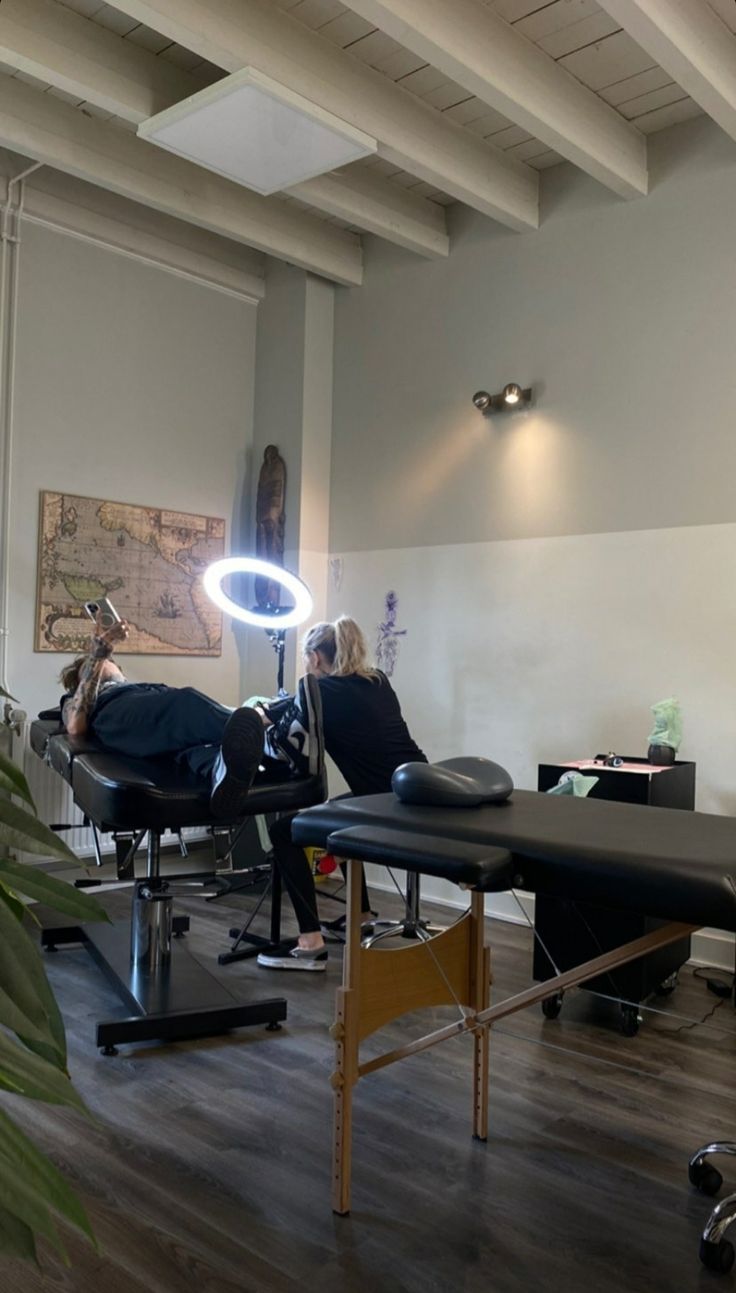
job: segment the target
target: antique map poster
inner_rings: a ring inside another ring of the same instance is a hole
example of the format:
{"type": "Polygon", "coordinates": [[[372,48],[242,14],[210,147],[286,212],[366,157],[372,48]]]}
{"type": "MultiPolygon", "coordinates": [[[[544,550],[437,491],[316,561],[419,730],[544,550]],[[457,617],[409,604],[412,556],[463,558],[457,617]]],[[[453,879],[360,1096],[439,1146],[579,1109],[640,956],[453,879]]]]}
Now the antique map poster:
{"type": "Polygon", "coordinates": [[[130,626],[130,638],[116,647],[116,654],[128,653],[169,655],[220,656],[222,641],[222,615],[203,591],[201,576],[208,565],[224,555],[225,520],[45,491],[41,495],[37,618],[35,651],[76,653],[86,649],[92,626],[82,604],[106,595],[130,626]]]}

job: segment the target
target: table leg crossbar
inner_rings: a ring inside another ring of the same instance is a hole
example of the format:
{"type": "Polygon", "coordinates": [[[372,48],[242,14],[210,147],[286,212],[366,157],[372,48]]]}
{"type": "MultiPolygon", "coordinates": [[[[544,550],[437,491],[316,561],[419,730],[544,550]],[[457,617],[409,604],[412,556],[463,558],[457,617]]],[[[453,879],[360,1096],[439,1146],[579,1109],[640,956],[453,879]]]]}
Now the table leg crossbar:
{"type": "Polygon", "coordinates": [[[351,1181],[352,1093],[360,1078],[460,1034],[473,1034],[473,1136],[481,1141],[487,1139],[490,1029],[495,1022],[688,935],[699,927],[678,923],[669,924],[491,1006],[490,948],[484,945],[484,894],[472,891],[469,910],[449,928],[430,940],[395,949],[372,950],[361,945],[360,862],[347,860],[348,881],[346,942],[342,987],[337,991],[336,1016],[331,1032],[336,1044],[336,1066],[331,1078],[334,1095],[333,1152],[333,1211],[344,1215],[350,1211],[351,1181]],[[361,1064],[359,1056],[361,1040],[411,1010],[454,1003],[462,1010],[460,1019],[361,1064]]]}

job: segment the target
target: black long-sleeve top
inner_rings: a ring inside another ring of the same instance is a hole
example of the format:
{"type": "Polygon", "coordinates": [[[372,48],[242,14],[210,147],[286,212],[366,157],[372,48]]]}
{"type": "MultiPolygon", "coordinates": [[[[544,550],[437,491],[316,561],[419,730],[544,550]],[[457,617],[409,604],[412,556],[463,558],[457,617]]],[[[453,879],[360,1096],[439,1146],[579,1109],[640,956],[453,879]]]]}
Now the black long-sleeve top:
{"type": "Polygon", "coordinates": [[[337,766],[353,794],[364,795],[390,791],[392,774],[400,764],[408,762],[427,762],[426,757],[411,736],[402,714],[398,699],[386,675],[378,671],[375,677],[367,678],[357,675],[319,677],[326,750],[337,766]]]}

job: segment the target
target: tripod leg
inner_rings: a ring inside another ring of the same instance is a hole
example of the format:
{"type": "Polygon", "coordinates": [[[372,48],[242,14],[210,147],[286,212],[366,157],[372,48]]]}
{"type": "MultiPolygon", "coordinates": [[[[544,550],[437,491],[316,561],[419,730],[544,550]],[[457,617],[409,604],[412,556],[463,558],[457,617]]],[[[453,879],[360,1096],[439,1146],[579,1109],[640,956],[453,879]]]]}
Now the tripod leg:
{"type": "Polygon", "coordinates": [[[271,915],[270,936],[272,944],[276,947],[281,941],[281,924],[282,890],[281,878],[277,863],[273,861],[270,886],[271,892],[271,915]]]}

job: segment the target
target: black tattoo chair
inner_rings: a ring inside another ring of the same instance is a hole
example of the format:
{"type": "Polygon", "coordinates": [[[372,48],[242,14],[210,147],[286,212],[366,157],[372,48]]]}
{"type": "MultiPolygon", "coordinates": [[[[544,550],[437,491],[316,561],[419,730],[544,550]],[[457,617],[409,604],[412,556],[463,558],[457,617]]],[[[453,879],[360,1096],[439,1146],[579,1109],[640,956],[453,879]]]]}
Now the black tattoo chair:
{"type": "MultiPolygon", "coordinates": [[[[309,769],[297,777],[286,769],[259,776],[250,791],[245,812],[232,822],[211,817],[208,790],[173,759],[131,759],[102,748],[91,739],[71,739],[48,711],[31,725],[31,746],[72,788],[74,799],[92,830],[97,862],[103,864],[98,834],[110,831],[115,842],[119,878],[133,885],[131,921],[102,925],[46,928],[42,934],[43,945],[50,951],[64,944],[82,943],[132,1011],[131,1017],[97,1023],[96,1041],[106,1054],[114,1054],[116,1044],[151,1039],[181,1039],[218,1033],[249,1024],[263,1023],[275,1029],[287,1015],[284,998],[244,1003],[189,955],[181,937],[189,929],[189,917],[171,915],[172,898],[196,884],[210,884],[215,893],[224,886],[221,873],[161,877],[161,837],[167,829],[180,836],[185,827],[206,827],[213,836],[219,865],[229,866],[238,840],[252,817],[295,812],[323,801],[327,794],[319,688],[309,676],[299,686],[310,724],[309,769]],[[136,855],[145,838],[147,842],[145,875],[135,876],[136,855]]],[[[277,941],[281,893],[275,889],[272,908],[272,937],[277,941]]]]}

